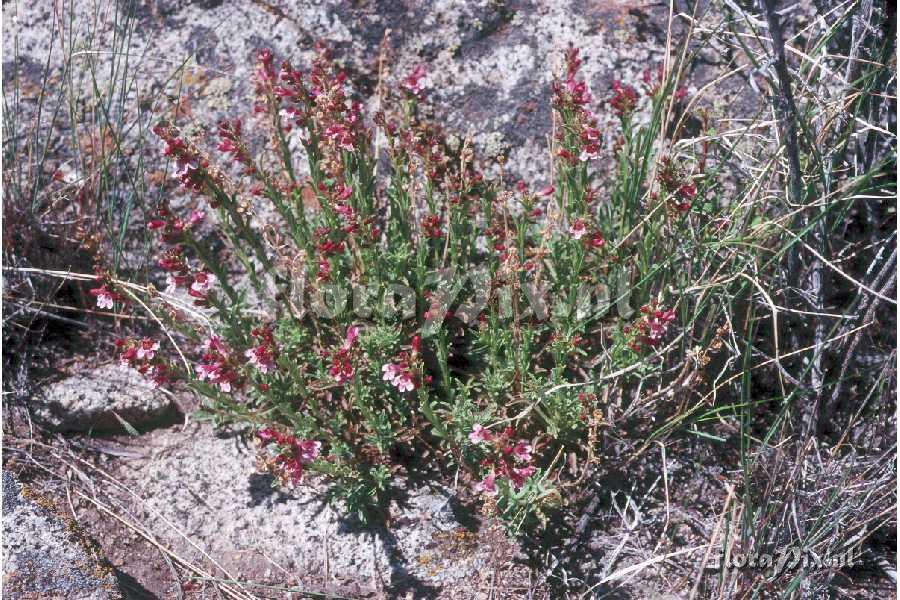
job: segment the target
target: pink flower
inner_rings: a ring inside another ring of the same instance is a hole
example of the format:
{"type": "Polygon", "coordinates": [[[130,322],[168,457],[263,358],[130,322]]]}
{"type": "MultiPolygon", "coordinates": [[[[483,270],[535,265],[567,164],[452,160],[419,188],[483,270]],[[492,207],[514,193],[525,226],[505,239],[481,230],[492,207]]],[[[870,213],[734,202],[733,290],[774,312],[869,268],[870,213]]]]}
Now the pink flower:
{"type": "Polygon", "coordinates": [[[492,433],[481,425],[476,423],[473,427],[472,431],[469,433],[468,437],[471,443],[476,444],[483,442],[489,442],[493,439],[492,433]]]}
{"type": "Polygon", "coordinates": [[[566,51],[565,56],[567,68],[567,79],[573,79],[577,73],[583,61],[579,56],[580,49],[570,46],[566,51]]]}
{"type": "Polygon", "coordinates": [[[524,467],[511,469],[509,473],[509,477],[515,489],[518,489],[522,487],[527,479],[536,472],[535,467],[529,465],[524,467]]]}
{"type": "Polygon", "coordinates": [[[583,81],[578,81],[573,78],[570,78],[565,81],[566,88],[569,93],[573,104],[581,106],[590,103],[591,99],[591,94],[587,87],[587,84],[583,81]]]}
{"type": "Polygon", "coordinates": [[[202,349],[210,351],[224,354],[228,353],[228,349],[220,337],[216,335],[211,335],[208,339],[204,341],[202,345],[202,349]]]}
{"type": "Polygon", "coordinates": [[[279,467],[280,475],[283,480],[292,484],[296,484],[301,480],[303,473],[303,464],[299,459],[280,454],[276,459],[276,463],[279,467]]]}
{"type": "Polygon", "coordinates": [[[422,65],[417,65],[402,81],[401,86],[414,96],[421,97],[424,87],[422,81],[426,75],[426,68],[422,65]]]}
{"type": "Polygon", "coordinates": [[[608,102],[620,118],[628,115],[636,108],[638,97],[637,92],[631,85],[623,85],[618,80],[614,80],[611,85],[613,92],[613,98],[608,102]]]}
{"type": "Polygon", "coordinates": [[[202,346],[204,353],[201,358],[203,362],[196,367],[197,378],[201,381],[207,381],[211,384],[216,386],[223,392],[228,393],[232,391],[232,384],[237,378],[237,374],[228,363],[229,350],[218,336],[213,335],[204,342],[202,346]]]}
{"type": "Polygon", "coordinates": [[[201,364],[197,366],[197,376],[200,381],[206,381],[219,387],[220,391],[227,393],[231,392],[232,388],[231,383],[235,378],[223,364],[217,363],[211,363],[209,364],[201,364]]]}
{"type": "Polygon", "coordinates": [[[351,360],[351,349],[359,335],[359,327],[355,326],[349,326],[346,332],[344,342],[332,355],[332,363],[328,371],[336,381],[342,384],[351,380],[353,376],[354,372],[353,366],[351,360]]]}
{"type": "Polygon", "coordinates": [[[304,464],[309,463],[316,459],[319,456],[322,444],[318,441],[310,440],[304,440],[297,443],[296,447],[300,455],[300,459],[304,464]]]}
{"type": "Polygon", "coordinates": [[[191,211],[189,221],[192,226],[196,225],[203,221],[205,217],[205,212],[195,209],[191,211]]]}
{"type": "Polygon", "coordinates": [[[200,271],[194,275],[194,282],[191,284],[190,289],[195,292],[200,293],[205,295],[208,292],[215,281],[215,276],[209,273],[200,271]]]}
{"type": "MultiPolygon", "coordinates": [[[[352,194],[352,187],[343,185],[344,184],[338,184],[334,190],[334,195],[336,199],[341,201],[349,199],[352,194]]],[[[351,208],[350,216],[352,216],[352,210],[351,208]]]]}
{"type": "Polygon", "coordinates": [[[683,197],[692,199],[696,197],[696,185],[692,182],[687,184],[683,185],[678,189],[678,193],[683,197]]]}
{"type": "Polygon", "coordinates": [[[152,360],[160,346],[159,343],[145,337],[140,343],[136,351],[136,357],[140,360],[152,360]]]}
{"type": "Polygon", "coordinates": [[[113,293],[109,291],[105,284],[100,287],[89,290],[89,293],[97,298],[97,307],[101,309],[113,309],[114,305],[114,297],[113,293]]]}
{"type": "Polygon", "coordinates": [[[515,458],[523,462],[531,461],[532,446],[524,440],[519,440],[512,449],[512,453],[515,458]]]}
{"type": "Polygon", "coordinates": [[[549,185],[541,190],[540,195],[546,197],[553,195],[555,192],[555,188],[553,185],[549,185]]]}
{"type": "Polygon", "coordinates": [[[173,177],[182,181],[193,176],[195,171],[199,170],[199,162],[196,160],[191,160],[184,158],[176,158],[176,168],[173,173],[173,177]]]}
{"type": "Polygon", "coordinates": [[[647,317],[646,322],[648,331],[647,336],[652,344],[655,345],[659,343],[665,334],[668,328],[668,324],[675,320],[674,308],[661,311],[657,310],[647,317]]]}
{"type": "Polygon", "coordinates": [[[496,474],[492,471],[474,486],[475,490],[488,496],[496,496],[498,492],[496,485],[496,474]]]}
{"type": "Polygon", "coordinates": [[[120,366],[125,367],[131,367],[133,362],[136,358],[137,350],[133,345],[129,345],[128,347],[124,349],[120,355],[119,360],[120,366]]]}
{"type": "Polygon", "coordinates": [[[325,129],[324,135],[332,141],[338,147],[349,152],[353,152],[355,150],[354,145],[354,138],[352,132],[344,124],[336,123],[338,124],[333,124],[325,129]]]}
{"type": "Polygon", "coordinates": [[[325,281],[329,279],[330,275],[331,268],[330,263],[324,258],[319,260],[318,265],[318,271],[316,277],[318,281],[325,281]]]}
{"type": "Polygon", "coordinates": [[[276,368],[271,352],[268,345],[264,344],[250,349],[245,352],[245,356],[249,359],[249,363],[265,375],[276,368]]]}
{"type": "Polygon", "coordinates": [[[577,218],[571,225],[569,229],[569,233],[574,240],[579,240],[587,233],[587,229],[586,224],[583,220],[577,218]]]}
{"type": "Polygon", "coordinates": [[[343,355],[333,357],[331,367],[329,368],[329,372],[335,380],[338,383],[342,384],[348,382],[352,379],[354,371],[351,362],[343,355]]]}
{"type": "Polygon", "coordinates": [[[165,365],[154,365],[147,375],[151,381],[151,386],[153,389],[157,389],[170,380],[165,365]]]}
{"type": "Polygon", "coordinates": [[[257,436],[263,444],[268,444],[274,441],[279,443],[283,436],[277,431],[272,428],[268,427],[262,429],[257,432],[257,436]]]}
{"type": "Polygon", "coordinates": [[[393,385],[398,388],[399,392],[407,392],[411,391],[415,389],[415,384],[412,379],[412,378],[408,372],[404,372],[393,380],[393,385]]]}
{"type": "Polygon", "coordinates": [[[359,326],[349,326],[346,332],[344,344],[342,346],[342,350],[349,350],[353,345],[358,338],[359,334],[359,326]]]}
{"type": "Polygon", "coordinates": [[[388,381],[402,392],[412,391],[416,386],[407,367],[389,362],[382,367],[384,381],[388,381]]]}
{"type": "Polygon", "coordinates": [[[174,294],[178,288],[187,287],[191,281],[191,277],[188,275],[176,275],[169,273],[166,278],[167,286],[164,293],[170,294],[174,294]]]}

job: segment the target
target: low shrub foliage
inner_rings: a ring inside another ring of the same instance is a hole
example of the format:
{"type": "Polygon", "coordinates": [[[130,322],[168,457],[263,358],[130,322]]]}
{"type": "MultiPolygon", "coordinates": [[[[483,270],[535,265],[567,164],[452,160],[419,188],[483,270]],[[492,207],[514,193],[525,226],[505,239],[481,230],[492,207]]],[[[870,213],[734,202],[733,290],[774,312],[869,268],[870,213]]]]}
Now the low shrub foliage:
{"type": "Polygon", "coordinates": [[[541,520],[547,508],[567,501],[568,493],[598,461],[598,430],[610,426],[610,403],[622,419],[644,417],[660,409],[633,392],[643,381],[669,373],[689,389],[728,331],[719,311],[727,302],[695,285],[741,267],[742,253],[722,243],[737,231],[704,143],[674,155],[663,133],[683,111],[687,98],[670,71],[648,70],[634,87],[616,81],[604,96],[595,99],[579,76],[579,51],[572,48],[553,84],[553,156],[549,187],[506,181],[503,156],[479,160],[471,140],[453,136],[418,115],[428,73],[420,66],[385,90],[384,109],[368,116],[345,75],[322,49],[305,73],[263,49],[257,55],[252,119],[219,122],[215,140],[167,120],[154,126],[181,194],[169,193],[148,224],[159,242],[159,273],[166,287],[145,301],[100,270],[93,293],[99,306],[150,301],[166,335],[118,340],[119,358],[160,385],[187,387],[205,397],[203,412],[218,424],[251,424],[260,445],[260,464],[286,485],[325,482],[330,495],[364,520],[385,512],[393,479],[415,471],[450,478],[483,498],[514,532],[541,520]]]}

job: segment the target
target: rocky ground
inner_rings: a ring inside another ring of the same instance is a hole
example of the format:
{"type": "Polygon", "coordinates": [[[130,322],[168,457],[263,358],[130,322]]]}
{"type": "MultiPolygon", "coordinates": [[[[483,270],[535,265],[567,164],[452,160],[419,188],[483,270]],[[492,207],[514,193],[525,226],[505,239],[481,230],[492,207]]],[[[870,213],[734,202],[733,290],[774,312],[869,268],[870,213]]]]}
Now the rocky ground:
{"type": "Polygon", "coordinates": [[[3,519],[3,593],[8,598],[16,600],[28,600],[40,598],[67,598],[75,600],[118,600],[123,598],[118,580],[98,545],[51,500],[20,484],[12,474],[4,470],[2,474],[3,519]]]}
{"type": "MultiPolygon", "coordinates": [[[[111,365],[90,368],[84,363],[77,371],[42,388],[38,406],[58,406],[68,401],[73,419],[61,423],[53,412],[35,411],[36,424],[66,430],[68,436],[54,444],[26,446],[7,453],[7,468],[32,480],[29,486],[65,503],[67,518],[99,542],[97,548],[115,570],[128,598],[214,598],[215,586],[233,580],[351,597],[431,598],[520,597],[546,589],[539,573],[574,581],[612,578],[601,590],[638,598],[660,593],[678,583],[680,570],[695,571],[697,560],[687,552],[635,576],[626,567],[687,547],[702,552],[715,527],[715,517],[728,493],[727,476],[717,465],[723,458],[689,448],[673,448],[669,457],[657,453],[625,474],[609,474],[594,483],[603,493],[580,535],[588,551],[569,555],[563,539],[548,539],[512,544],[496,525],[479,517],[478,506],[464,490],[400,480],[388,527],[365,528],[330,509],[313,481],[293,490],[273,487],[272,478],[256,471],[256,447],[251,436],[235,430],[217,430],[186,417],[194,407],[186,397],[173,402],[158,392],[144,394],[147,413],[129,412],[130,423],[96,433],[84,415],[93,409],[94,388],[87,374],[95,370],[104,374],[102,389],[121,413],[142,382],[134,372],[111,365]],[[180,417],[160,422],[151,408],[165,406],[180,417]]],[[[5,552],[28,552],[22,542],[38,524],[14,517],[3,522],[16,533],[4,542],[5,552]]],[[[257,597],[285,597],[273,589],[247,588],[257,597]]],[[[54,537],[55,528],[40,534],[54,537]]]]}
{"type": "MultiPolygon", "coordinates": [[[[606,94],[613,78],[637,83],[645,68],[662,63],[667,12],[664,5],[630,1],[563,0],[550,2],[512,0],[372,1],[320,1],[304,3],[245,0],[230,2],[163,1],[132,2],[134,22],[114,13],[112,4],[100,3],[99,21],[87,2],[76,2],[74,30],[83,34],[92,30],[93,39],[70,37],[76,52],[114,51],[131,56],[130,96],[148,101],[161,90],[190,97],[190,113],[198,123],[212,124],[224,115],[249,115],[250,104],[246,101],[256,50],[265,46],[301,65],[309,62],[315,40],[326,41],[364,96],[373,97],[379,78],[380,62],[388,79],[395,81],[418,64],[428,65],[427,89],[436,119],[461,135],[471,135],[487,157],[508,153],[508,168],[532,182],[546,179],[546,137],[550,130],[550,81],[562,68],[563,51],[571,44],[582,49],[584,75],[599,98],[606,94]],[[123,41],[112,24],[115,20],[135,26],[123,41]],[[183,65],[184,78],[173,77],[183,65]]],[[[58,41],[51,29],[62,16],[50,2],[34,2],[4,12],[4,31],[18,32],[18,67],[26,80],[36,84],[43,70],[45,58],[58,41]]],[[[11,35],[7,35],[4,59],[7,80],[16,69],[11,35]]],[[[101,68],[95,74],[101,87],[110,74],[101,68]]],[[[58,47],[50,65],[61,65],[64,58],[58,47]]],[[[92,77],[85,76],[84,85],[93,85],[92,77]]]]}

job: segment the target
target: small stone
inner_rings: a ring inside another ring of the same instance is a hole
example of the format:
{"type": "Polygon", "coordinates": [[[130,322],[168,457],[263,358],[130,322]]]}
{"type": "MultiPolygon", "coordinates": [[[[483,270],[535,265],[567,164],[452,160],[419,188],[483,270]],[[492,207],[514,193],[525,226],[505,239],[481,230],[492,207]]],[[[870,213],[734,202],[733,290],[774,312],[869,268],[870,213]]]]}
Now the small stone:
{"type": "Polygon", "coordinates": [[[36,419],[55,431],[107,431],[123,432],[127,429],[116,415],[135,428],[147,426],[152,424],[174,422],[178,417],[178,410],[170,398],[155,388],[137,372],[114,364],[105,364],[50,384],[37,392],[34,399],[33,414],[36,419]]]}

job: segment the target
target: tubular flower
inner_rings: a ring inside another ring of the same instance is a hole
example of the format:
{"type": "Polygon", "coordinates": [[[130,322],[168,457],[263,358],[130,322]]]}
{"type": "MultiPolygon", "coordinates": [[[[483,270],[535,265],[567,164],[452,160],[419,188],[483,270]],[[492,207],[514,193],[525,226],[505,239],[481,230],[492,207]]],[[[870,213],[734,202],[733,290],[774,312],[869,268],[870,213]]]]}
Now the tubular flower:
{"type": "Polygon", "coordinates": [[[613,96],[608,102],[618,116],[623,118],[630,116],[633,112],[637,105],[638,97],[637,91],[631,85],[622,85],[620,81],[614,80],[611,85],[613,96]]]}
{"type": "Polygon", "coordinates": [[[98,288],[89,289],[90,294],[96,297],[97,307],[101,309],[113,309],[115,300],[116,300],[118,295],[116,293],[109,290],[105,283],[98,288]]]}
{"type": "Polygon", "coordinates": [[[576,240],[580,240],[583,236],[587,234],[587,226],[584,220],[580,219],[576,219],[571,225],[569,229],[569,233],[572,238],[576,240]]]}
{"type": "Polygon", "coordinates": [[[423,65],[417,65],[412,71],[408,73],[401,83],[401,87],[411,95],[416,98],[421,99],[423,94],[424,88],[422,81],[426,76],[427,72],[423,65]]]}
{"type": "Polygon", "coordinates": [[[477,444],[492,441],[493,437],[492,433],[490,431],[479,424],[474,424],[471,432],[469,433],[468,438],[472,444],[477,444]]]}
{"type": "Polygon", "coordinates": [[[262,446],[270,450],[267,462],[270,469],[286,484],[295,485],[301,480],[305,467],[315,461],[321,455],[322,443],[316,440],[299,439],[292,435],[283,433],[270,427],[258,430],[257,438],[262,446]]]}
{"type": "Polygon", "coordinates": [[[230,351],[221,339],[217,336],[213,335],[205,341],[202,347],[203,351],[200,364],[196,366],[197,378],[201,381],[206,381],[215,386],[222,392],[230,393],[237,378],[237,374],[229,362],[230,351]]]}

